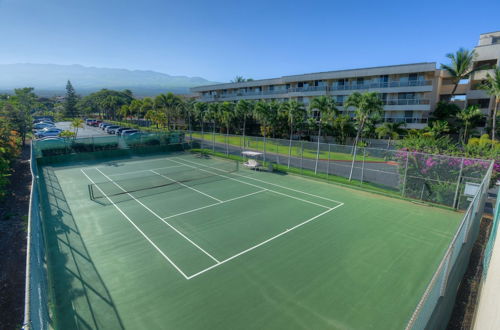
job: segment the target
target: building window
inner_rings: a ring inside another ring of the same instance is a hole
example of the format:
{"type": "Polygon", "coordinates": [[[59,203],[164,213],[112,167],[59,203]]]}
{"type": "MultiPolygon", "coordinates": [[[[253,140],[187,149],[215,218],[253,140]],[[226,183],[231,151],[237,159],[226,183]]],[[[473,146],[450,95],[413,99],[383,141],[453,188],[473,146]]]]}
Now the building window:
{"type": "Polygon", "coordinates": [[[500,44],[500,37],[496,36],[492,37],[492,44],[500,44]]]}
{"type": "Polygon", "coordinates": [[[298,82],[298,85],[297,85],[299,88],[304,87],[304,83],[302,82],[298,82]]]}
{"type": "Polygon", "coordinates": [[[357,78],[356,81],[357,85],[363,85],[364,83],[364,78],[357,78]]]}

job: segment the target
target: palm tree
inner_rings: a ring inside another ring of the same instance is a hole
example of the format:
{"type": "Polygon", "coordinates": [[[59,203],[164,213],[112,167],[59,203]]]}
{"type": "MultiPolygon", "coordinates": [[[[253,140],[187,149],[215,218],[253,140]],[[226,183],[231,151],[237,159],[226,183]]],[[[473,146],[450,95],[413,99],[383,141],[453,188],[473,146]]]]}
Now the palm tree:
{"type": "Polygon", "coordinates": [[[332,97],[328,96],[320,96],[312,99],[309,108],[310,113],[311,117],[316,117],[318,126],[318,135],[317,148],[315,170],[316,174],[318,165],[321,133],[322,126],[333,122],[333,120],[338,113],[338,111],[335,105],[335,102],[332,97]],[[314,116],[314,112],[318,112],[318,116],[314,116]]]}
{"type": "Polygon", "coordinates": [[[467,141],[466,141],[468,137],[467,131],[469,127],[473,124],[474,120],[479,118],[483,115],[482,114],[477,105],[473,105],[466,108],[460,111],[456,116],[457,118],[463,122],[464,126],[464,130],[462,138],[462,144],[465,145],[467,141]]]}
{"type": "Polygon", "coordinates": [[[242,76],[236,76],[232,81],[231,79],[231,83],[239,83],[244,82],[247,80],[242,76]]]}
{"type": "Polygon", "coordinates": [[[495,141],[496,127],[496,122],[499,104],[500,104],[500,68],[496,67],[493,72],[493,74],[487,73],[486,80],[481,87],[483,89],[491,96],[495,97],[495,104],[492,117],[492,141],[495,141]]]}
{"type": "Polygon", "coordinates": [[[378,136],[380,139],[387,138],[388,138],[387,149],[387,151],[390,147],[391,138],[392,139],[398,139],[404,132],[404,131],[403,127],[407,124],[403,122],[384,122],[382,125],[376,128],[376,132],[378,136]]]}
{"type": "Polygon", "coordinates": [[[443,120],[439,120],[432,122],[428,128],[427,127],[428,133],[423,133],[436,137],[438,137],[443,134],[449,132],[450,128],[449,127],[448,122],[447,122],[443,120]]]}
{"type": "Polygon", "coordinates": [[[281,104],[280,111],[281,115],[285,117],[289,125],[290,132],[289,143],[288,168],[290,167],[290,163],[292,146],[293,134],[295,125],[301,123],[304,119],[306,115],[306,111],[303,103],[299,102],[296,100],[290,100],[281,104]]]}
{"type": "Polygon", "coordinates": [[[480,68],[473,69],[473,65],[474,59],[476,55],[474,50],[470,51],[461,47],[456,53],[449,53],[445,56],[450,59],[451,63],[450,65],[441,64],[441,68],[450,74],[453,82],[454,83],[454,87],[451,93],[452,97],[453,97],[459,84],[462,79],[468,79],[471,74],[475,71],[479,70],[480,68]]]}
{"type": "Polygon", "coordinates": [[[172,123],[174,131],[175,129],[176,120],[177,120],[179,116],[179,112],[182,100],[181,98],[170,92],[166,94],[160,94],[156,96],[154,101],[156,109],[160,109],[165,112],[167,118],[169,129],[172,123]]]}
{"type": "Polygon", "coordinates": [[[150,97],[144,97],[146,98],[142,99],[142,104],[139,111],[138,116],[139,118],[143,118],[149,110],[153,110],[154,108],[154,100],[150,97]]]}
{"type": "Polygon", "coordinates": [[[227,101],[220,104],[219,113],[219,118],[222,124],[225,125],[226,129],[226,154],[228,154],[228,137],[231,123],[235,116],[235,104],[227,101]]]}
{"type": "Polygon", "coordinates": [[[238,115],[238,117],[242,119],[243,123],[242,131],[243,135],[243,146],[245,149],[246,143],[245,145],[246,124],[248,118],[252,115],[254,107],[254,103],[250,101],[246,100],[240,100],[236,105],[236,112],[238,115]]]}
{"type": "Polygon", "coordinates": [[[349,136],[354,129],[352,122],[352,120],[350,116],[346,114],[337,115],[334,119],[333,125],[334,129],[338,132],[339,143],[341,144],[345,144],[348,136],[349,136]]]}
{"type": "Polygon", "coordinates": [[[362,94],[358,92],[355,92],[348,97],[344,104],[345,109],[351,107],[355,107],[355,120],[357,124],[357,132],[354,143],[354,148],[353,157],[349,179],[351,182],[357,150],[357,146],[365,125],[370,120],[377,120],[383,111],[383,103],[376,92],[366,92],[362,94]]]}
{"type": "MultiPolygon", "coordinates": [[[[260,101],[255,104],[254,110],[254,116],[256,120],[260,123],[261,132],[264,138],[264,148],[266,145],[266,138],[271,126],[273,121],[273,117],[272,110],[270,106],[271,103],[260,101]]],[[[264,150],[264,162],[265,160],[265,149],[264,150]]]]}
{"type": "Polygon", "coordinates": [[[201,132],[202,136],[201,143],[201,147],[203,150],[204,132],[204,123],[207,110],[207,103],[203,102],[196,102],[194,105],[194,115],[197,120],[201,123],[201,132]]]}
{"type": "Polygon", "coordinates": [[[205,117],[205,119],[211,121],[212,123],[212,138],[213,150],[215,150],[215,131],[216,123],[219,117],[219,103],[209,103],[207,109],[205,117]]]}
{"type": "Polygon", "coordinates": [[[84,126],[83,127],[84,122],[83,119],[79,118],[76,118],[72,120],[70,126],[74,128],[75,130],[75,138],[77,137],[78,131],[79,128],[83,128],[84,126]]]}

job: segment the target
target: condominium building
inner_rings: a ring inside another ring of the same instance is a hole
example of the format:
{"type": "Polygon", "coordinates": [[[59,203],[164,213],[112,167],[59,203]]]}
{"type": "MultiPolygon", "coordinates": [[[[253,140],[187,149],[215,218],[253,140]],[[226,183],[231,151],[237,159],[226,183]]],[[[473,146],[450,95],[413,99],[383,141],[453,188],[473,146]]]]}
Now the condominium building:
{"type": "MultiPolygon", "coordinates": [[[[468,104],[477,104],[485,114],[490,114],[494,101],[483,91],[477,87],[485,77],[488,70],[482,70],[477,72],[469,79],[460,83],[453,98],[451,95],[454,85],[449,75],[445,71],[438,69],[436,62],[407,64],[356,69],[311,73],[236,83],[226,83],[192,88],[190,92],[195,93],[199,101],[214,102],[248,100],[270,100],[285,101],[294,99],[307,105],[313,97],[324,95],[332,96],[337,104],[339,111],[351,114],[353,109],[346,109],[342,106],[344,101],[351,93],[369,91],[378,92],[384,104],[384,120],[390,122],[405,122],[407,128],[422,128],[426,126],[430,114],[435,108],[439,100],[445,100],[454,102],[461,106],[468,104]]],[[[475,48],[476,56],[474,66],[479,67],[485,65],[491,66],[500,63],[500,31],[480,35],[479,45],[475,48]]]]}

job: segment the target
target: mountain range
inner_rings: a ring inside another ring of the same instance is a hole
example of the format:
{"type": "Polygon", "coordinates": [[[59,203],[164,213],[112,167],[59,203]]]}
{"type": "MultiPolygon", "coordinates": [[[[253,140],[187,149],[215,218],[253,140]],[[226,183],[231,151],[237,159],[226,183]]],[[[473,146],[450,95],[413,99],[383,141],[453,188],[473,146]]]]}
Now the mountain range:
{"type": "Polygon", "coordinates": [[[130,88],[136,96],[153,96],[160,93],[171,92],[182,94],[189,93],[190,87],[212,84],[216,83],[199,77],[175,76],[153,71],[89,67],[78,65],[34,64],[0,64],[0,93],[12,92],[14,88],[29,87],[34,87],[37,94],[45,96],[64,95],[67,81],[70,80],[77,93],[81,95],[85,95],[104,88],[121,90],[130,88]]]}

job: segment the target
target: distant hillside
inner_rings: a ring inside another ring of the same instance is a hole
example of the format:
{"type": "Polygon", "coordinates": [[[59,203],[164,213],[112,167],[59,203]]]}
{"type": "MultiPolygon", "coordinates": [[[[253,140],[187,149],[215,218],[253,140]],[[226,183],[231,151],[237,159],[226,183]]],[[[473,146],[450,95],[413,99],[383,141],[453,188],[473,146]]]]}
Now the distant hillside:
{"type": "Polygon", "coordinates": [[[38,95],[59,95],[64,93],[67,80],[71,80],[78,94],[84,95],[103,88],[114,89],[130,89],[138,96],[150,96],[165,92],[184,93],[189,93],[189,88],[195,86],[206,85],[215,83],[200,77],[174,76],[153,71],[148,71],[104,68],[88,67],[77,65],[31,64],[0,64],[0,92],[12,92],[13,88],[28,87],[34,87],[38,95]]]}

